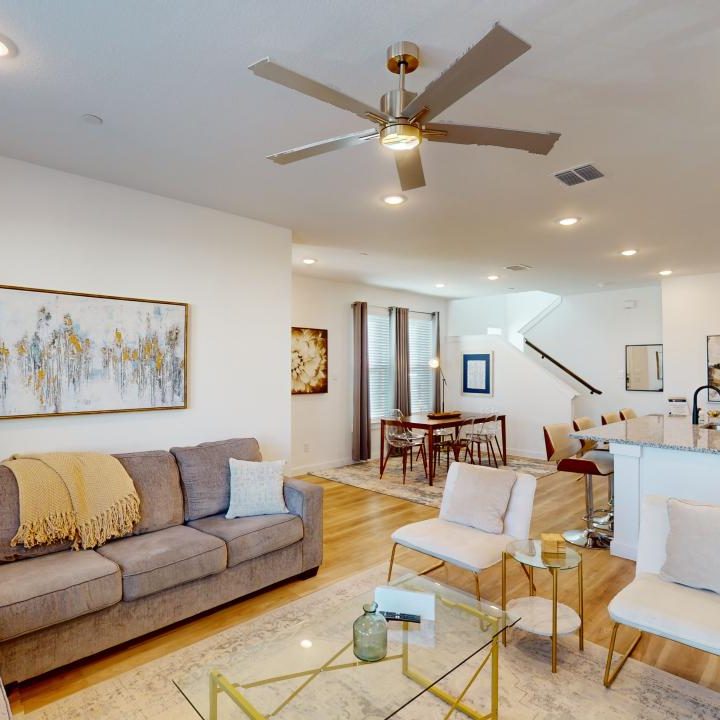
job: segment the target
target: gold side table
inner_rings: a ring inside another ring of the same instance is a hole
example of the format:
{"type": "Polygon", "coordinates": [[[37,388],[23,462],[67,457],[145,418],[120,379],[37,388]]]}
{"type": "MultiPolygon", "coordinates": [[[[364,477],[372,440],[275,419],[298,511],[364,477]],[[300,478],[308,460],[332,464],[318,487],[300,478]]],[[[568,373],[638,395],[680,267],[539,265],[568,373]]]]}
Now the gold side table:
{"type": "MultiPolygon", "coordinates": [[[[512,541],[503,553],[502,566],[502,609],[506,611],[509,619],[518,619],[515,627],[532,633],[551,638],[552,648],[551,656],[553,673],[557,672],[557,639],[559,635],[578,632],[580,651],[584,646],[583,578],[582,563],[582,555],[568,547],[564,555],[543,555],[541,549],[541,541],[536,539],[512,541]],[[529,582],[529,596],[507,601],[507,582],[506,575],[508,558],[515,560],[523,567],[529,582]],[[577,569],[578,595],[578,612],[568,606],[558,602],[558,572],[577,569]],[[536,596],[534,582],[534,569],[548,570],[552,578],[552,600],[536,596]]],[[[506,632],[503,632],[503,644],[506,644],[506,632]]]]}

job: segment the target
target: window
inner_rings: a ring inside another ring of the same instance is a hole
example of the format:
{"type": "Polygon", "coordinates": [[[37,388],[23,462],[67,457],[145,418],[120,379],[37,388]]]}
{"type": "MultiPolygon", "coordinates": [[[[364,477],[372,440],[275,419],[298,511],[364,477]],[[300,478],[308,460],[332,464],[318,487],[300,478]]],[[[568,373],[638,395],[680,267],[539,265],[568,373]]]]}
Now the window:
{"type": "Polygon", "coordinates": [[[435,355],[435,350],[433,344],[433,325],[431,316],[423,313],[410,313],[409,324],[410,383],[411,387],[411,413],[425,413],[433,410],[434,398],[434,388],[433,369],[429,367],[428,363],[435,355]]]}
{"type": "Polygon", "coordinates": [[[370,408],[371,420],[378,420],[383,417],[387,417],[391,410],[391,374],[389,324],[389,315],[387,311],[375,314],[368,312],[368,349],[370,408]]]}

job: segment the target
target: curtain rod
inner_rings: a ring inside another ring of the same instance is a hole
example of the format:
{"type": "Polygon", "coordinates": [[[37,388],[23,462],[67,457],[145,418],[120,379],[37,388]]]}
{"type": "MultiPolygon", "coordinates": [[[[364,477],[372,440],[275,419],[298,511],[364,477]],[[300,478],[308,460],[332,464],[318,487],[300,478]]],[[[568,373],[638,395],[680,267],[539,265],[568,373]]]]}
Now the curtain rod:
{"type": "MultiPolygon", "coordinates": [[[[389,306],[383,306],[375,305],[368,303],[368,308],[383,310],[389,310],[389,306]]],[[[417,314],[424,314],[430,316],[434,313],[431,312],[419,311],[414,310],[410,308],[408,311],[417,314]]]]}

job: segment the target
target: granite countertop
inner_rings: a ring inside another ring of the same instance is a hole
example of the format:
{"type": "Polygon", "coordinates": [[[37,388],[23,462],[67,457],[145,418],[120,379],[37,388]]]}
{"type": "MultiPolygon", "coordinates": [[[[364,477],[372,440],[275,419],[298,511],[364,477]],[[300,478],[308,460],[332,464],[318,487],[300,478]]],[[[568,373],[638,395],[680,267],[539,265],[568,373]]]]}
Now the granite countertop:
{"type": "Polygon", "coordinates": [[[693,426],[689,417],[672,417],[660,415],[648,415],[625,421],[571,433],[571,437],[613,443],[707,453],[720,454],[720,431],[705,429],[700,426],[693,426]]]}

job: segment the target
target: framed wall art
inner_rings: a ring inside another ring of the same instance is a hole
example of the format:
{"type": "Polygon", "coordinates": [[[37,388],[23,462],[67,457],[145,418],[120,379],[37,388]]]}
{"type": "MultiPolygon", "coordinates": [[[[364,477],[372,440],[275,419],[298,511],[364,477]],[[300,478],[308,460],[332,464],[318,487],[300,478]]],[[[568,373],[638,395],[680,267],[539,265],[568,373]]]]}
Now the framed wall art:
{"type": "MultiPolygon", "coordinates": [[[[709,335],[707,338],[707,384],[720,387],[720,335],[709,335]]],[[[720,396],[715,390],[708,390],[708,402],[720,402],[720,396]]]]}
{"type": "Polygon", "coordinates": [[[291,390],[293,395],[314,394],[328,393],[328,331],[324,329],[293,327],[291,333],[291,390]]]}
{"type": "Polygon", "coordinates": [[[62,415],[172,409],[187,408],[187,361],[188,305],[181,303],[0,285],[0,419],[62,415]]]}
{"type": "Polygon", "coordinates": [[[462,359],[462,394],[493,396],[492,382],[492,364],[493,358],[491,352],[485,353],[463,354],[462,359]]]}

